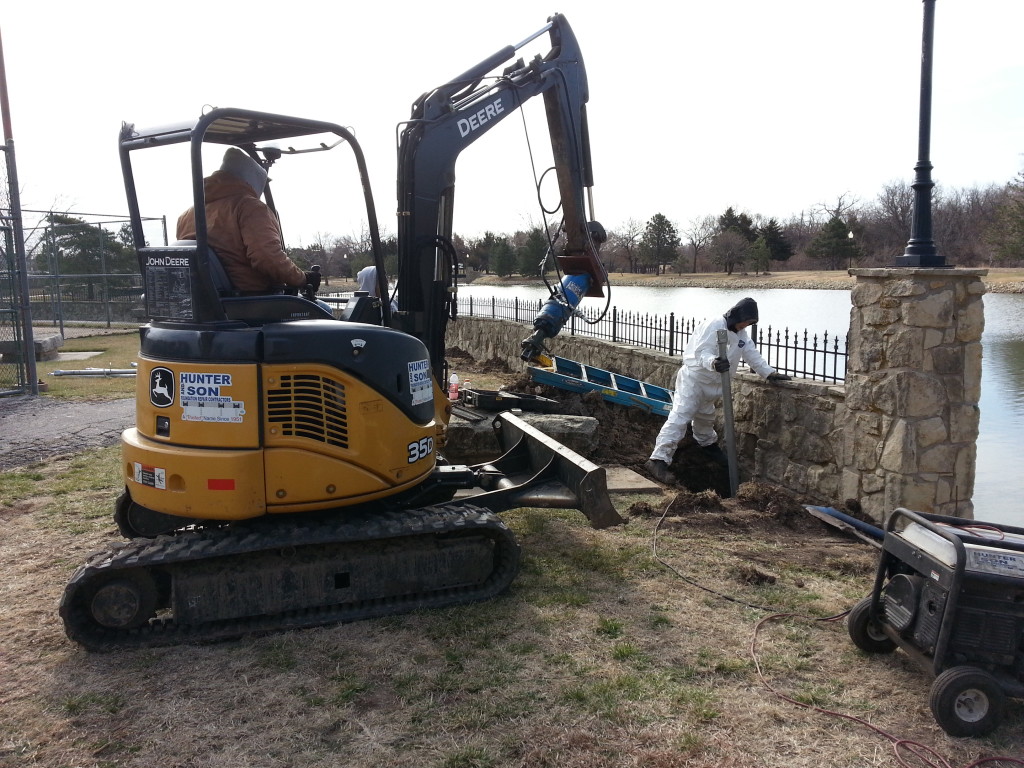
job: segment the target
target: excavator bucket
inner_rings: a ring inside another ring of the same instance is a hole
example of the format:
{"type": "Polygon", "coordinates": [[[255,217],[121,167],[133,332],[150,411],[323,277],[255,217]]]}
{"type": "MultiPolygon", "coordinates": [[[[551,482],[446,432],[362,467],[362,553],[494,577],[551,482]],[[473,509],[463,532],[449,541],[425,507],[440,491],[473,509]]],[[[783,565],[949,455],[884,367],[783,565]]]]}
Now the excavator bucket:
{"type": "Polygon", "coordinates": [[[589,520],[593,528],[600,529],[625,523],[612,504],[608,494],[605,468],[597,465],[548,436],[510,412],[503,412],[495,418],[493,425],[504,453],[494,461],[474,466],[480,473],[480,485],[486,491],[471,498],[472,503],[498,512],[520,507],[561,508],[578,508],[589,520]]]}

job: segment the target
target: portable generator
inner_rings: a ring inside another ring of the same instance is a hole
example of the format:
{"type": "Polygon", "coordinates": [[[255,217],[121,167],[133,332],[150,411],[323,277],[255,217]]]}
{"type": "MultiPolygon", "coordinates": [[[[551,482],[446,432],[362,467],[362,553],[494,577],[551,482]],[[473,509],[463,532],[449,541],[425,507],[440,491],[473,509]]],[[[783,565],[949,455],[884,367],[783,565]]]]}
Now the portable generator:
{"type": "Polygon", "coordinates": [[[1024,528],[919,513],[898,507],[887,520],[881,555],[872,593],[853,608],[848,617],[848,631],[855,646],[868,653],[888,653],[900,648],[935,677],[930,696],[930,708],[938,724],[951,736],[979,736],[993,731],[1002,720],[1007,698],[1024,698],[1024,528]]]}

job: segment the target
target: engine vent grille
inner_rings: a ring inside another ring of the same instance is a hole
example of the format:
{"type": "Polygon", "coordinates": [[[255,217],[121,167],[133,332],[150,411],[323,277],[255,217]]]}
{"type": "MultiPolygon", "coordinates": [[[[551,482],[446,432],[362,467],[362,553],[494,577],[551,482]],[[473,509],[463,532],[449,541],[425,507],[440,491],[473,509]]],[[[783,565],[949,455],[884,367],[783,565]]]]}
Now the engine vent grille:
{"type": "Polygon", "coordinates": [[[304,438],[342,448],[349,448],[345,388],[341,383],[314,374],[286,374],[280,376],[278,386],[267,390],[267,406],[266,410],[268,423],[277,427],[281,436],[304,438]]]}

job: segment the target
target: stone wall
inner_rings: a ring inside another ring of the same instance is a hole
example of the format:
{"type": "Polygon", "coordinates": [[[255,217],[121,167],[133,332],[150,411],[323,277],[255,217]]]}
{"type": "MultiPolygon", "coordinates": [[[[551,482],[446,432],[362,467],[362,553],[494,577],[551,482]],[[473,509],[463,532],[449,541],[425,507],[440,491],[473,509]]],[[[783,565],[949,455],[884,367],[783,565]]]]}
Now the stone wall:
{"type": "MultiPolygon", "coordinates": [[[[753,373],[738,373],[733,378],[734,425],[740,469],[740,480],[761,479],[793,490],[818,503],[837,504],[844,456],[845,397],[843,387],[802,380],[770,385],[753,373]]],[[[561,335],[550,342],[550,348],[560,356],[671,389],[682,358],[650,350],[575,336],[561,335]]],[[[514,370],[522,370],[526,364],[519,359],[521,341],[529,334],[526,326],[508,321],[462,316],[448,328],[447,344],[471,354],[478,361],[501,361],[514,370]]]]}
{"type": "MultiPolygon", "coordinates": [[[[982,358],[984,270],[882,268],[849,271],[856,279],[853,290],[846,383],[838,386],[800,379],[771,386],[750,372],[733,375],[733,411],[741,480],[760,479],[783,486],[822,504],[841,505],[854,499],[870,517],[882,521],[896,506],[957,517],[972,517],[982,358]]],[[[672,389],[681,359],[649,350],[565,335],[551,341],[557,355],[672,389]]],[[[464,317],[451,326],[448,341],[482,361],[501,360],[516,370],[524,365],[519,358],[521,340],[529,333],[526,326],[505,321],[464,317]]]]}

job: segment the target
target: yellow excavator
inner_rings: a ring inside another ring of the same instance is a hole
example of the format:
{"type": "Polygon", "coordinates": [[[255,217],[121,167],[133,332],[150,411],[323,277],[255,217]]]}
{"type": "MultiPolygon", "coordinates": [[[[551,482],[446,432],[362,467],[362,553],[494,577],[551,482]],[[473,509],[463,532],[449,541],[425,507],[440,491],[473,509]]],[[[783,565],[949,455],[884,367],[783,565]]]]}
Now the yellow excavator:
{"type": "MultiPolygon", "coordinates": [[[[464,73],[419,98],[401,132],[399,148],[397,307],[360,291],[328,312],[308,297],[285,291],[253,296],[234,290],[208,240],[203,187],[203,148],[237,146],[266,169],[317,152],[352,151],[364,198],[381,296],[388,296],[383,250],[362,150],[352,132],[338,124],[232,108],[216,108],[185,124],[143,129],[125,123],[120,134],[120,154],[134,238],[144,282],[147,322],[140,330],[135,425],[122,435],[124,489],[115,506],[115,520],[125,539],[94,554],[72,575],[59,608],[69,638],[94,651],[225,639],[489,599],[505,590],[517,574],[520,546],[496,513],[523,506],[581,509],[595,528],[623,522],[608,499],[604,470],[507,412],[494,419],[501,457],[482,465],[454,465],[442,458],[451,406],[446,394],[445,331],[456,312],[457,255],[451,241],[455,169],[458,154],[530,98],[543,95],[562,204],[562,227],[551,249],[562,278],[523,345],[523,359],[536,360],[584,295],[601,296],[608,277],[597,255],[603,230],[584,214],[592,185],[586,121],[587,81],[579,46],[566,19],[558,14],[518,46],[507,46],[464,73]],[[186,144],[189,152],[197,239],[160,246],[146,245],[133,162],[140,152],[186,144]],[[549,52],[525,63],[516,51],[547,32],[549,52]]],[[[268,184],[264,201],[277,210],[268,184]]]]}

